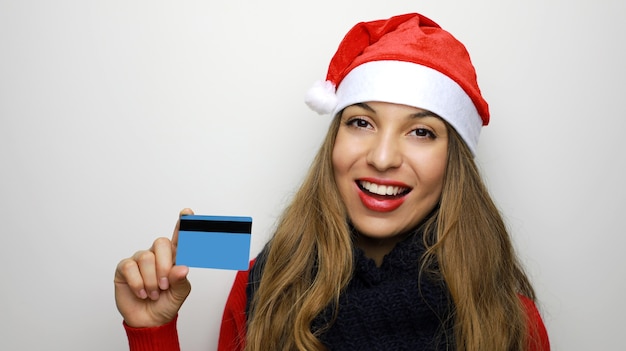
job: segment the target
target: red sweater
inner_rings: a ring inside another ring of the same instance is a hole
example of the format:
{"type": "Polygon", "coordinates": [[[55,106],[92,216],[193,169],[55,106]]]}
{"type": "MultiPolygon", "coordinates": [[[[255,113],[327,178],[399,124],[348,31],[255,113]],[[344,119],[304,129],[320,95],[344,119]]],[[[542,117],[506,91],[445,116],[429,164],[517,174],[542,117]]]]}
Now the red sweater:
{"type": "MultiPolygon", "coordinates": [[[[237,273],[229,296],[227,300],[222,320],[217,351],[242,351],[245,339],[246,315],[245,311],[247,301],[246,288],[248,281],[248,271],[241,271],[237,273]]],[[[151,328],[132,328],[124,323],[131,351],[180,351],[175,319],[162,326],[151,328]]],[[[529,351],[550,351],[550,345],[546,329],[539,313],[533,301],[523,296],[519,296],[524,304],[529,317],[530,330],[534,330],[529,351]]]]}

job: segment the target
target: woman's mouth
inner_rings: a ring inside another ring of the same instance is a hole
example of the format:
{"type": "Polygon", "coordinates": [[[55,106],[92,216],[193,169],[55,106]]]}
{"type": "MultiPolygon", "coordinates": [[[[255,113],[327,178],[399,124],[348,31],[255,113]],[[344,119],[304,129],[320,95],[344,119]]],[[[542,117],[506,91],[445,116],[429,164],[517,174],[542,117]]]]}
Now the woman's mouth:
{"type": "Polygon", "coordinates": [[[370,210],[378,212],[389,212],[394,210],[401,206],[404,201],[406,195],[411,191],[411,187],[392,184],[382,184],[366,180],[358,180],[356,183],[359,190],[359,197],[364,206],[370,210]]]}
{"type": "Polygon", "coordinates": [[[390,185],[386,185],[378,184],[368,181],[357,181],[359,188],[372,194],[384,196],[392,196],[403,195],[409,192],[410,188],[406,187],[390,185]]]}

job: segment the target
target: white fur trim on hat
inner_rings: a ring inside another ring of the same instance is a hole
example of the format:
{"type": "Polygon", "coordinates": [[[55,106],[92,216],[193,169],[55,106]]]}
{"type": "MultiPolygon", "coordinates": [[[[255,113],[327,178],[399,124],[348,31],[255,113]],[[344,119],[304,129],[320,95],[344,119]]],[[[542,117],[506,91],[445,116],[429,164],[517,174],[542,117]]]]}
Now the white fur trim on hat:
{"type": "Polygon", "coordinates": [[[322,115],[327,114],[334,110],[338,102],[334,83],[330,81],[316,81],[313,85],[307,92],[305,96],[305,103],[313,110],[322,115]]]}
{"type": "Polygon", "coordinates": [[[397,61],[371,61],[354,68],[342,81],[339,85],[336,93],[337,103],[332,111],[331,117],[346,107],[360,102],[375,101],[396,103],[415,107],[433,112],[449,123],[460,135],[474,155],[483,122],[473,102],[460,85],[444,74],[428,67],[409,62],[397,61]]]}

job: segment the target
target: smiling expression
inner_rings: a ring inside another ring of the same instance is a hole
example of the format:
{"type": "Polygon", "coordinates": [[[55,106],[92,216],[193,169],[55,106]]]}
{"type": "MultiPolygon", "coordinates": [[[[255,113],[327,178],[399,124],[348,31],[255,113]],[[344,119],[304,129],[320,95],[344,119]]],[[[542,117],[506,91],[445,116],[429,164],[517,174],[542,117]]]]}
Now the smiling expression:
{"type": "Polygon", "coordinates": [[[355,227],[362,235],[374,239],[391,239],[413,228],[431,212],[440,199],[447,158],[448,132],[445,123],[431,112],[409,106],[380,102],[369,102],[348,106],[342,113],[340,126],[336,138],[332,156],[335,180],[351,221],[355,227]]]}

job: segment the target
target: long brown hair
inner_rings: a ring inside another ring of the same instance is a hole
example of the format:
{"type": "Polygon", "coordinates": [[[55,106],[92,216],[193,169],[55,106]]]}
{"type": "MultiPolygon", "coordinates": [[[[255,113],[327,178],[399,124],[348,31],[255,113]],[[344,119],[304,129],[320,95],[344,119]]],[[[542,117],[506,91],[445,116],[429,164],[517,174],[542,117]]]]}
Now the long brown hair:
{"type": "MultiPolygon", "coordinates": [[[[454,306],[454,324],[456,349],[466,351],[493,350],[525,350],[527,346],[526,314],[517,294],[534,299],[532,287],[516,259],[510,239],[503,221],[484,185],[468,148],[452,128],[448,127],[450,132],[447,166],[439,209],[426,224],[431,237],[424,239],[432,244],[426,253],[425,262],[436,259],[450,292],[454,306]]],[[[305,179],[281,218],[267,248],[267,254],[260,282],[251,302],[246,339],[246,350],[324,350],[325,348],[311,330],[312,320],[328,306],[336,305],[342,291],[350,281],[353,269],[352,242],[345,209],[335,183],[332,164],[332,152],[340,121],[340,114],[334,118],[326,137],[305,179]]]]}
{"type": "Polygon", "coordinates": [[[454,129],[449,128],[448,160],[438,215],[436,219],[436,231],[425,230],[436,237],[424,239],[428,242],[435,242],[427,252],[426,256],[437,261],[454,303],[455,337],[457,350],[526,350],[528,346],[527,316],[519,294],[534,300],[535,296],[532,286],[518,261],[506,227],[498,209],[491,198],[482,180],[471,153],[454,129]]]}

